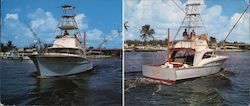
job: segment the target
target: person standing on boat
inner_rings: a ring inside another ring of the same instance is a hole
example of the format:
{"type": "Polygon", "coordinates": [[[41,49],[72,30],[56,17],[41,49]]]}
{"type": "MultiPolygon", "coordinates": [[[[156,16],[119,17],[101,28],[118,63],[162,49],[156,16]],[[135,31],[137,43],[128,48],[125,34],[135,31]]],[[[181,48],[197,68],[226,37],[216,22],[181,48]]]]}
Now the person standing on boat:
{"type": "Polygon", "coordinates": [[[192,33],[191,31],[190,36],[191,40],[195,40],[196,37],[194,29],[192,29],[192,33]]]}
{"type": "Polygon", "coordinates": [[[185,31],[183,33],[184,40],[187,40],[188,39],[188,35],[187,30],[186,28],[185,31]]]}
{"type": "Polygon", "coordinates": [[[64,35],[64,36],[69,35],[67,31],[68,30],[65,30],[64,35]]]}

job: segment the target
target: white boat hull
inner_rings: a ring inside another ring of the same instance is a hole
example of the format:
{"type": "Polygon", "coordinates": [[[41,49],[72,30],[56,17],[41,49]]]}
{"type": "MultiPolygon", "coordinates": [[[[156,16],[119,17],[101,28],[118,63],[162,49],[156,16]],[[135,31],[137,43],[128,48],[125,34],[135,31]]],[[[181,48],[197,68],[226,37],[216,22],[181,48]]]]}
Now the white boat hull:
{"type": "Polygon", "coordinates": [[[55,56],[37,56],[32,55],[34,56],[28,56],[31,58],[35,65],[40,75],[40,77],[46,77],[57,76],[61,76],[75,74],[79,73],[84,72],[93,68],[93,64],[89,61],[81,57],[77,57],[55,56]]]}
{"type": "Polygon", "coordinates": [[[220,72],[220,71],[225,60],[219,60],[221,61],[217,61],[204,65],[203,67],[199,67],[181,68],[164,68],[160,66],[162,65],[143,65],[142,70],[143,76],[154,79],[158,80],[175,81],[185,79],[200,77],[209,75],[214,74],[220,72]]]}

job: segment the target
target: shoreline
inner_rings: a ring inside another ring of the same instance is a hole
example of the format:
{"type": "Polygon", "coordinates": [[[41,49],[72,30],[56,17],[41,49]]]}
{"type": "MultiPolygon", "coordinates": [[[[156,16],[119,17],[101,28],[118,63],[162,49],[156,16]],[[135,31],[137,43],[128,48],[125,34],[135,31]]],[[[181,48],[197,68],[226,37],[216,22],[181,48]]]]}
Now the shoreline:
{"type": "MultiPolygon", "coordinates": [[[[124,52],[154,52],[163,51],[167,51],[165,50],[124,50],[124,52]]],[[[222,50],[218,50],[214,52],[250,52],[250,50],[237,51],[233,51],[232,49],[232,51],[226,50],[227,51],[222,50]]]]}

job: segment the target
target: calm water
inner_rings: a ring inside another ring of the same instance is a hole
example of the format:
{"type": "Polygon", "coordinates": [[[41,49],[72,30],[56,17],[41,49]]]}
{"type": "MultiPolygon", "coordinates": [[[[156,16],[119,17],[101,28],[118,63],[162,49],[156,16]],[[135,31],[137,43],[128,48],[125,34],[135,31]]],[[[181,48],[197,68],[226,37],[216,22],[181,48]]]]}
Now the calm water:
{"type": "Polygon", "coordinates": [[[68,76],[64,77],[59,77],[43,79],[36,78],[36,71],[35,67],[31,61],[24,61],[0,60],[1,70],[0,68],[1,76],[1,102],[4,104],[19,104],[24,105],[41,104],[46,105],[50,104],[55,105],[120,105],[122,96],[121,90],[122,86],[121,84],[122,70],[121,66],[123,61],[119,58],[109,58],[107,59],[91,59],[94,65],[94,69],[77,75],[68,76]]]}
{"type": "Polygon", "coordinates": [[[193,79],[178,83],[174,85],[166,85],[146,82],[145,80],[142,80],[141,65],[144,64],[160,63],[164,62],[164,52],[126,52],[125,55],[125,106],[136,105],[191,105],[228,105],[235,106],[248,105],[250,100],[249,94],[250,86],[250,52],[242,52],[222,53],[226,55],[230,57],[225,63],[224,66],[228,72],[221,74],[221,73],[200,78],[193,79]]]}

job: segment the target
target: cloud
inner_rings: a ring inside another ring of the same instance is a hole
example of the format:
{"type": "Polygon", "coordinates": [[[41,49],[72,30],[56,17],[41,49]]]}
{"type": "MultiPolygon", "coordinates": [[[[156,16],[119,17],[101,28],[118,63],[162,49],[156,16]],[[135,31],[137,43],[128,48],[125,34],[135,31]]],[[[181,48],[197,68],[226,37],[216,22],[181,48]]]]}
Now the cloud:
{"type": "Polygon", "coordinates": [[[119,29],[117,30],[111,30],[110,33],[111,33],[113,37],[117,37],[122,35],[122,31],[121,33],[119,29]]]}
{"type": "MultiPolygon", "coordinates": [[[[60,32],[58,28],[57,30],[57,26],[59,22],[58,19],[55,18],[52,13],[41,8],[39,8],[35,10],[35,12],[28,14],[28,17],[31,21],[31,27],[38,33],[42,40],[46,43],[52,43],[53,39],[54,41],[55,36],[60,34],[60,32]]],[[[81,14],[76,15],[75,19],[78,26],[81,31],[82,32],[88,28],[87,18],[85,14],[83,13],[79,13],[81,14]]]]}
{"type": "Polygon", "coordinates": [[[91,47],[91,46],[96,48],[100,46],[100,45],[104,40],[104,38],[108,41],[102,45],[101,46],[101,47],[116,48],[121,48],[122,43],[122,39],[121,39],[122,37],[116,34],[117,30],[111,30],[110,33],[104,33],[100,30],[96,28],[95,28],[93,29],[92,29],[86,32],[87,38],[86,36],[87,40],[87,46],[90,47],[91,47]]]}
{"type": "Polygon", "coordinates": [[[7,13],[4,22],[3,20],[3,24],[6,29],[5,31],[4,29],[2,34],[3,34],[2,38],[3,42],[12,41],[13,41],[14,44],[20,46],[26,46],[31,43],[32,43],[33,36],[32,35],[28,28],[19,20],[18,15],[17,13],[7,13]]]}
{"type": "Polygon", "coordinates": [[[55,32],[58,22],[54,17],[51,12],[47,11],[42,10],[44,9],[38,8],[33,12],[28,14],[26,22],[30,22],[29,23],[25,23],[24,21],[20,21],[17,13],[7,13],[4,21],[3,24],[5,28],[4,31],[3,29],[5,36],[4,34],[3,39],[6,43],[9,40],[13,41],[13,43],[21,47],[26,46],[27,46],[32,43],[34,43],[35,39],[29,28],[29,27],[27,24],[31,25],[30,26],[40,39],[45,43],[52,43],[53,40],[56,35],[55,32]]]}
{"type": "Polygon", "coordinates": [[[215,5],[209,8],[203,8],[201,16],[204,22],[204,24],[208,32],[207,32],[209,36],[211,36],[215,37],[220,40],[224,39],[226,35],[226,32],[230,31],[228,30],[228,26],[229,18],[228,16],[224,16],[222,15],[222,11],[223,11],[221,6],[219,5],[215,5]],[[219,29],[221,30],[218,30],[219,29]]]}
{"type": "Polygon", "coordinates": [[[18,20],[18,14],[16,13],[7,13],[5,19],[5,20],[10,19],[18,20]]]}
{"type": "MultiPolygon", "coordinates": [[[[238,39],[237,40],[250,43],[249,39],[250,40],[249,36],[250,37],[250,26],[249,22],[250,24],[249,16],[250,18],[250,13],[245,13],[243,17],[241,19],[233,30],[229,38],[228,39],[232,41],[234,41],[234,39],[238,39]]],[[[230,28],[233,27],[233,26],[239,18],[240,17],[242,13],[235,13],[230,19],[230,28]]]]}
{"type": "MultiPolygon", "coordinates": [[[[165,37],[167,28],[175,29],[176,30],[181,22],[181,21],[180,17],[184,17],[184,13],[170,0],[142,0],[140,1],[126,0],[124,6],[125,4],[124,11],[125,11],[124,16],[125,21],[128,21],[130,27],[129,31],[126,31],[124,37],[126,39],[139,39],[139,35],[140,35],[139,31],[143,25],[148,24],[156,31],[155,38],[160,39],[166,38],[165,37]]],[[[177,3],[182,6],[183,5],[180,1],[176,0],[176,4],[177,3]]]]}
{"type": "Polygon", "coordinates": [[[100,38],[102,34],[102,31],[96,28],[93,29],[86,32],[87,35],[89,40],[96,40],[100,38]]]}
{"type": "MultiPolygon", "coordinates": [[[[5,20],[3,21],[4,29],[2,33],[3,35],[3,41],[6,42],[9,40],[13,41],[13,43],[19,47],[23,47],[35,42],[36,41],[27,24],[31,25],[30,26],[37,35],[41,40],[44,43],[52,43],[56,36],[60,34],[60,32],[57,26],[59,22],[52,13],[41,8],[38,8],[34,10],[34,11],[24,15],[26,19],[25,21],[29,23],[25,23],[24,21],[20,21],[17,13],[10,13],[6,14],[5,20]]],[[[101,42],[102,42],[104,37],[106,36],[110,36],[112,34],[105,33],[101,30],[97,28],[88,28],[88,24],[87,17],[84,13],[79,13],[81,14],[76,15],[75,19],[81,33],[82,33],[87,30],[87,46],[90,47],[88,46],[98,47],[101,42]]],[[[118,37],[114,35],[114,36],[110,37],[113,39],[108,39],[113,42],[115,43],[106,43],[101,47],[110,47],[110,48],[114,47],[121,48],[122,41],[121,37],[118,37]],[[117,42],[121,43],[119,45],[115,45],[113,44],[118,44],[117,42]]]]}
{"type": "Polygon", "coordinates": [[[83,13],[76,15],[75,19],[77,24],[78,24],[79,29],[83,30],[88,28],[88,24],[86,22],[86,18],[87,18],[85,14],[83,13]]]}
{"type": "Polygon", "coordinates": [[[31,28],[38,29],[41,31],[46,31],[55,30],[57,26],[58,22],[57,19],[55,19],[51,12],[47,11],[42,10],[44,9],[38,8],[34,13],[30,13],[28,16],[28,17],[31,21],[31,28]]]}
{"type": "MultiPolygon", "coordinates": [[[[140,35],[139,31],[143,25],[148,24],[156,31],[154,35],[156,39],[165,39],[167,32],[167,28],[171,28],[170,29],[172,39],[174,37],[185,15],[175,4],[175,3],[170,0],[124,0],[124,19],[129,22],[129,30],[125,32],[124,36],[125,40],[130,39],[140,39],[139,35],[140,35]]],[[[206,6],[204,0],[199,0],[203,4],[201,8],[201,16],[204,24],[208,32],[208,36],[213,36],[220,40],[224,39],[227,34],[231,28],[234,21],[238,18],[241,13],[236,13],[231,17],[223,15],[223,7],[220,5],[213,5],[209,7],[206,6]]],[[[247,13],[238,25],[238,26],[232,33],[231,40],[244,41],[246,42],[250,38],[246,38],[249,36],[249,12],[247,16],[247,13]]],[[[179,0],[174,1],[184,9],[186,3],[179,0]]],[[[182,38],[181,34],[181,30],[177,36],[177,40],[182,38]]],[[[200,33],[206,33],[206,30],[201,30],[200,33]]],[[[189,0],[186,2],[192,2],[192,1],[196,2],[197,0],[189,0]]]]}
{"type": "Polygon", "coordinates": [[[111,48],[121,48],[122,42],[123,42],[122,37],[122,32],[119,33],[118,30],[111,30],[110,34],[112,35],[108,35],[111,37],[108,39],[108,43],[107,41],[106,46],[110,47],[111,48]]]}
{"type": "Polygon", "coordinates": [[[97,47],[98,45],[97,41],[98,42],[100,43],[101,41],[101,35],[104,33],[102,31],[96,28],[89,30],[86,32],[87,45],[88,47],[92,46],[93,47],[97,47]]]}

